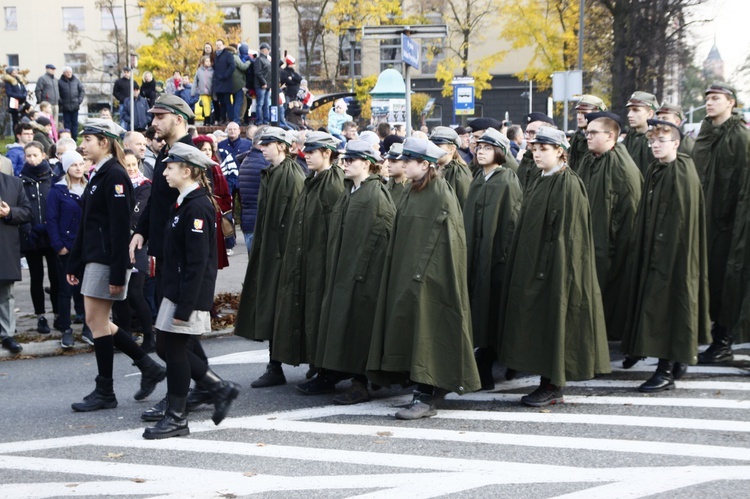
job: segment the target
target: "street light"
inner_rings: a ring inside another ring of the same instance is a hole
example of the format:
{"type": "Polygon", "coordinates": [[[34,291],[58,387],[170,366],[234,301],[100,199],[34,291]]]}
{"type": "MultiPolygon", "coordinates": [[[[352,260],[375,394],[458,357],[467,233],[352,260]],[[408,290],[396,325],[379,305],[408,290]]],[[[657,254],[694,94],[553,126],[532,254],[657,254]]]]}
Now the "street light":
{"type": "Polygon", "coordinates": [[[356,41],[356,34],[357,28],[352,26],[348,28],[348,38],[350,46],[349,63],[350,92],[354,93],[354,62],[356,41]]]}

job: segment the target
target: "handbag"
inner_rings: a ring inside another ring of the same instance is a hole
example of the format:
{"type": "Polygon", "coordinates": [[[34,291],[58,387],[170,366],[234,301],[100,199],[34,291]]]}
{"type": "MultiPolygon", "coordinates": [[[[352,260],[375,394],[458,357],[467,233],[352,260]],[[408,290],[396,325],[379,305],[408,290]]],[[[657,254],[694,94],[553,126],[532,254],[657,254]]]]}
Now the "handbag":
{"type": "Polygon", "coordinates": [[[224,238],[230,237],[234,237],[236,233],[235,232],[235,228],[233,220],[230,217],[231,211],[227,211],[222,213],[221,222],[221,227],[224,238]]]}

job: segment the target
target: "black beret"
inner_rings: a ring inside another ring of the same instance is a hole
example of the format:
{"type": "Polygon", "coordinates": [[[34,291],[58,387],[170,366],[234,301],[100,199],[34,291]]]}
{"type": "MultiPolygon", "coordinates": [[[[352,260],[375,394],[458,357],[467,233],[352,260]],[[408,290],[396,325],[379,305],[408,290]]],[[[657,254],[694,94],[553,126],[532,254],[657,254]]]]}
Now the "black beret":
{"type": "Polygon", "coordinates": [[[588,123],[590,123],[594,120],[601,118],[608,118],[614,120],[622,130],[623,126],[622,120],[620,116],[614,113],[603,111],[598,112],[589,113],[584,116],[588,123]]]}
{"type": "Polygon", "coordinates": [[[458,126],[455,130],[458,135],[462,135],[470,133],[468,132],[470,131],[461,126],[458,126]]]}
{"type": "Polygon", "coordinates": [[[647,122],[649,126],[656,126],[660,125],[665,126],[669,126],[674,128],[679,132],[680,139],[684,139],[684,135],[680,127],[675,124],[668,121],[656,119],[648,119],[647,122]]]}
{"type": "Polygon", "coordinates": [[[528,114],[524,118],[524,122],[527,124],[534,122],[539,121],[545,122],[551,125],[556,126],[552,118],[541,112],[533,112],[528,114]]]}
{"type": "Polygon", "coordinates": [[[482,118],[477,118],[468,123],[468,126],[471,130],[473,132],[485,130],[488,128],[494,128],[498,130],[502,127],[502,123],[496,119],[490,118],[480,117],[482,118]]]}

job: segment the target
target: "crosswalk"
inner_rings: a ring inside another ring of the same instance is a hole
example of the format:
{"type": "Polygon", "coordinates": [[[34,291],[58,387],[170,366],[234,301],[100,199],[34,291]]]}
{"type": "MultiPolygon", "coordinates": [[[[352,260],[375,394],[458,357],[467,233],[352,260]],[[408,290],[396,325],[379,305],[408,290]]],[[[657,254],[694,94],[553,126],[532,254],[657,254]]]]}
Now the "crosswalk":
{"type": "MultiPolygon", "coordinates": [[[[655,359],[647,359],[627,371],[618,370],[604,378],[568,385],[565,405],[542,409],[521,408],[517,400],[538,382],[534,377],[498,383],[495,391],[448,396],[436,417],[409,423],[393,419],[397,406],[407,403],[411,395],[399,394],[356,406],[322,406],[228,418],[218,428],[209,421],[190,420],[191,437],[154,441],[141,439],[142,428],[69,437],[0,443],[0,476],[20,478],[0,480],[0,497],[29,498],[99,496],[178,497],[365,497],[369,498],[490,497],[634,498],[657,495],[686,497],[703,495],[708,485],[720,487],[717,497],[746,495],[750,481],[750,368],[725,366],[693,367],[674,391],[648,396],[634,390],[654,370],[655,359]]],[[[264,361],[263,352],[247,355],[235,354],[210,360],[213,365],[264,361]]]]}

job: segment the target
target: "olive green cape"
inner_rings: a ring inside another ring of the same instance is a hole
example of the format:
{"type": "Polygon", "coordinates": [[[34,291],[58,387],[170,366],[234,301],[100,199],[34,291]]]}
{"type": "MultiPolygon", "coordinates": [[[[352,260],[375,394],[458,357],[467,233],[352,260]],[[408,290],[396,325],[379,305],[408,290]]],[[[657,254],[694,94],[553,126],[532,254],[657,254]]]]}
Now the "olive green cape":
{"type": "MultiPolygon", "coordinates": [[[[519,168],[519,163],[509,152],[506,156],[506,161],[503,166],[517,173],[519,168]]],[[[475,158],[469,163],[469,169],[472,177],[476,176],[482,169],[478,164],[475,158]]]]}
{"type": "MultiPolygon", "coordinates": [[[[736,111],[729,119],[719,126],[715,126],[708,118],[704,120],[694,146],[692,157],[703,187],[706,209],[710,299],[710,311],[712,320],[721,322],[740,315],[738,296],[729,296],[733,309],[728,310],[724,316],[723,297],[726,279],[728,275],[747,269],[731,268],[727,266],[731,247],[740,243],[733,236],[745,179],[750,168],[750,135],[740,114],[736,111]]],[[[731,322],[723,325],[731,329],[736,319],[731,322]]],[[[741,289],[735,285],[733,289],[741,289]]]]}
{"type": "Polygon", "coordinates": [[[496,351],[499,346],[498,304],[500,300],[503,279],[505,275],[507,259],[515,228],[522,197],[521,188],[515,173],[505,167],[499,167],[487,181],[484,174],[477,175],[472,182],[463,212],[465,229],[468,261],[468,283],[471,311],[474,347],[491,347],[496,351]]]}
{"type": "Polygon", "coordinates": [[[583,182],[572,170],[567,168],[550,176],[538,176],[524,197],[508,263],[509,274],[504,281],[501,309],[504,326],[499,360],[512,369],[538,374],[551,380],[554,385],[564,386],[567,380],[588,380],[597,374],[611,372],[603,309],[596,275],[594,247],[588,200],[583,182]]]}
{"type": "Polygon", "coordinates": [[[630,263],[631,272],[630,295],[626,308],[627,325],[621,346],[623,352],[634,357],[654,357],[689,364],[697,363],[698,344],[710,341],[710,320],[708,312],[708,287],[705,210],[701,185],[690,156],[679,154],[674,162],[665,164],[654,161],[649,168],[646,180],[646,191],[641,201],[633,238],[634,242],[630,263]]]}
{"type": "Polygon", "coordinates": [[[579,128],[573,135],[570,141],[570,147],[568,151],[568,166],[577,172],[581,161],[585,155],[589,152],[588,143],[585,135],[585,130],[579,128]]]}
{"type": "Polygon", "coordinates": [[[327,248],[325,293],[323,299],[315,363],[317,367],[354,374],[361,374],[365,371],[372,335],[374,319],[386,252],[392,229],[396,210],[385,186],[378,175],[370,175],[355,192],[351,192],[352,183],[347,180],[345,192],[333,208],[327,248]]]}
{"type": "Polygon", "coordinates": [[[391,178],[389,178],[387,184],[387,189],[391,196],[394,205],[397,209],[401,200],[405,195],[411,185],[411,181],[407,180],[404,182],[396,182],[391,178]]]}
{"type": "Polygon", "coordinates": [[[466,165],[454,159],[440,169],[440,173],[449,185],[452,187],[455,194],[458,199],[460,206],[463,206],[466,200],[472,179],[472,173],[466,165]]]}
{"type": "Polygon", "coordinates": [[[332,209],[344,191],[344,174],[341,168],[334,166],[316,175],[311,173],[304,182],[304,187],[297,200],[292,214],[288,240],[282,262],[278,290],[271,358],[287,364],[314,363],[323,294],[325,289],[326,250],[332,209]]]}
{"type": "Polygon", "coordinates": [[[622,143],[626,148],[642,175],[645,175],[648,167],[654,159],[646,134],[637,132],[635,129],[630,129],[627,133],[622,143]]]}
{"type": "Polygon", "coordinates": [[[684,136],[680,142],[679,149],[678,147],[678,152],[683,153],[687,155],[692,156],[692,152],[695,144],[695,139],[689,136],[684,136]]]}
{"type": "Polygon", "coordinates": [[[466,252],[465,232],[461,208],[451,189],[443,178],[433,178],[420,192],[410,191],[399,207],[386,257],[367,367],[368,375],[375,383],[386,386],[410,380],[441,388],[461,394],[478,390],[480,385],[472,344],[471,316],[467,285],[466,252]]]}
{"type": "Polygon", "coordinates": [[[525,193],[534,180],[536,176],[540,175],[541,171],[536,164],[533,158],[533,153],[531,150],[527,149],[524,154],[517,170],[517,176],[523,193],[525,193]]]}
{"type": "Polygon", "coordinates": [[[246,338],[260,341],[273,339],[275,310],[282,259],[285,249],[294,205],[304,184],[305,177],[303,171],[295,160],[288,157],[276,166],[272,165],[260,171],[261,182],[258,198],[258,208],[253,240],[250,250],[244,283],[235,325],[235,334],[246,338]]]}
{"type": "Polygon", "coordinates": [[[737,343],[744,343],[750,341],[750,174],[746,174],[744,179],[743,194],[738,210],[738,216],[734,227],[732,243],[728,257],[726,279],[724,285],[720,323],[728,326],[732,335],[737,343]]]}
{"type": "Polygon", "coordinates": [[[607,334],[610,341],[622,339],[626,318],[625,310],[621,303],[628,298],[629,273],[627,269],[627,260],[630,250],[637,212],[642,193],[643,179],[640,172],[622,144],[616,144],[613,149],[599,156],[589,151],[581,160],[577,172],[586,187],[591,211],[591,222],[595,248],[598,283],[601,290],[607,328],[607,334]]]}

